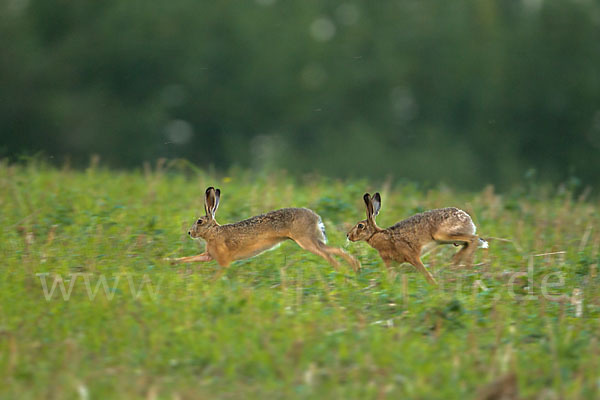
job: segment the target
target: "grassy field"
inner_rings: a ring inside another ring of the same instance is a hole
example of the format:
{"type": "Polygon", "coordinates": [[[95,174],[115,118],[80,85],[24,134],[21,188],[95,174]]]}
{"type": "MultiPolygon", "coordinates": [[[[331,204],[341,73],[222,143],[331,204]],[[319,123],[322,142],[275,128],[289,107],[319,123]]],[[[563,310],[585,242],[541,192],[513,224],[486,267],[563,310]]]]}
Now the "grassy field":
{"type": "Polygon", "coordinates": [[[538,187],[531,181],[505,195],[496,194],[491,186],[475,193],[458,193],[445,187],[426,191],[413,184],[393,182],[339,181],[312,176],[295,180],[282,173],[264,175],[232,170],[229,174],[201,171],[179,162],[125,173],[94,167],[84,171],[60,170],[33,163],[25,166],[0,165],[0,399],[53,398],[57,399],[336,398],[472,399],[482,397],[492,382],[527,399],[598,398],[600,394],[600,310],[598,260],[600,207],[596,200],[573,194],[568,186],[538,187]],[[218,280],[216,263],[171,266],[163,258],[198,254],[204,244],[187,238],[186,231],[203,209],[203,190],[211,184],[223,190],[217,220],[225,224],[280,207],[305,205],[323,216],[330,244],[345,248],[360,259],[364,269],[357,275],[344,263],[337,273],[323,259],[303,251],[292,241],[256,257],[234,263],[218,280]],[[482,236],[489,239],[490,249],[478,251],[473,269],[450,267],[454,246],[440,247],[423,259],[441,285],[434,288],[408,266],[401,267],[396,274],[388,274],[376,252],[365,243],[346,243],[345,232],[357,221],[364,218],[363,192],[381,191],[383,203],[378,225],[386,227],[418,211],[443,206],[456,206],[471,212],[482,236]]]}

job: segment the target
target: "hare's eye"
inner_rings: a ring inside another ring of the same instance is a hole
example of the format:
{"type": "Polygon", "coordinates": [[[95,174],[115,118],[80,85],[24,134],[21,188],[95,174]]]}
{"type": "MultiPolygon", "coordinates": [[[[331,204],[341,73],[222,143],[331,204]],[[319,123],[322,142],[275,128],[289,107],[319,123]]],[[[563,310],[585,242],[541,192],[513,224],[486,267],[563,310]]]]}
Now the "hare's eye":
{"type": "Polygon", "coordinates": [[[359,223],[358,226],[359,229],[363,229],[364,227],[365,226],[361,223],[359,223]]]}
{"type": "Polygon", "coordinates": [[[200,225],[204,222],[203,221],[202,219],[198,219],[197,222],[198,225],[200,225]]]}

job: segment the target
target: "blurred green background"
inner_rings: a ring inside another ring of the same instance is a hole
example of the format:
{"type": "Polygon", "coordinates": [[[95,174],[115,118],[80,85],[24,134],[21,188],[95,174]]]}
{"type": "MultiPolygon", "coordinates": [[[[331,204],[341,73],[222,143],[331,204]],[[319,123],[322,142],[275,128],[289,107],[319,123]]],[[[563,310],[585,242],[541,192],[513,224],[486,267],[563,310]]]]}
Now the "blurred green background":
{"type": "Polygon", "coordinates": [[[492,183],[505,188],[535,170],[537,179],[557,182],[574,177],[592,185],[600,171],[600,2],[591,0],[315,1],[253,0],[235,1],[37,0],[0,0],[0,156],[15,160],[41,152],[56,163],[87,164],[91,154],[98,154],[110,167],[136,167],[160,157],[185,158],[198,165],[222,168],[286,169],[292,173],[317,172],[326,176],[384,178],[388,176],[468,187],[492,183]]]}

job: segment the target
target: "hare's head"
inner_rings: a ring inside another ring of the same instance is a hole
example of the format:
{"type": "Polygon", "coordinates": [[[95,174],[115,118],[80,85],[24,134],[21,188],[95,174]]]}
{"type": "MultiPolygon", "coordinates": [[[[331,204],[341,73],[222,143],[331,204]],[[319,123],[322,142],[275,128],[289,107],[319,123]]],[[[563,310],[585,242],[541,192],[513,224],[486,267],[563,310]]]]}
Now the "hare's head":
{"type": "Polygon", "coordinates": [[[381,230],[376,224],[375,219],[379,212],[381,205],[381,198],[379,193],[375,193],[375,195],[371,197],[369,193],[365,193],[363,197],[366,206],[366,210],[367,219],[360,221],[348,232],[347,237],[350,241],[360,241],[367,240],[375,233],[381,230]]]}
{"type": "Polygon", "coordinates": [[[215,228],[213,227],[219,226],[215,219],[215,214],[219,204],[220,196],[220,189],[215,189],[212,187],[206,188],[205,197],[205,216],[200,217],[193,225],[188,232],[191,238],[204,238],[208,232],[215,228]]]}

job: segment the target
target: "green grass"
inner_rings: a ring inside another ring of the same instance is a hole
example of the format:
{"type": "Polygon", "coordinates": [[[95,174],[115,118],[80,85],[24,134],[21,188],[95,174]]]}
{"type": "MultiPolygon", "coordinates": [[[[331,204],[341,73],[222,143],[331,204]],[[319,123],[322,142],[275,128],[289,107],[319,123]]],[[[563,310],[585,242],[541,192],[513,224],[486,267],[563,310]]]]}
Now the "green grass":
{"type": "Polygon", "coordinates": [[[472,399],[487,384],[515,370],[520,394],[525,398],[597,398],[600,394],[599,356],[600,308],[598,271],[599,207],[595,200],[578,199],[566,189],[534,186],[497,196],[490,187],[477,193],[457,193],[449,189],[422,190],[413,184],[372,184],[366,181],[337,181],[314,176],[295,180],[282,173],[263,175],[234,170],[229,176],[201,171],[180,164],[134,172],[117,172],[95,167],[85,171],[60,170],[33,163],[25,166],[0,165],[0,398],[14,399],[45,398],[67,399],[140,398],[190,399],[201,398],[355,398],[472,399]],[[220,268],[214,263],[170,266],[163,258],[197,254],[204,245],[186,238],[186,230],[201,212],[203,189],[210,185],[221,187],[222,195],[217,219],[223,224],[281,207],[302,205],[313,209],[323,217],[331,245],[344,247],[361,260],[364,269],[356,276],[345,263],[337,273],[323,259],[303,251],[292,241],[256,257],[234,263],[219,280],[214,278],[220,268]],[[439,289],[427,284],[424,277],[405,265],[395,275],[388,274],[376,252],[365,243],[346,244],[345,232],[364,215],[362,193],[381,190],[384,204],[377,222],[385,227],[416,212],[442,206],[457,206],[471,212],[482,236],[491,238],[489,251],[477,250],[476,267],[455,269],[448,265],[455,247],[441,247],[423,259],[441,284],[439,289]],[[49,301],[44,295],[42,280],[50,287],[60,277],[67,288],[74,281],[70,299],[64,300],[58,285],[49,301]],[[111,289],[105,293],[101,288],[93,300],[87,294],[85,278],[93,290],[103,276],[111,289]],[[531,266],[530,278],[513,274],[526,271],[531,266]],[[583,304],[578,313],[577,297],[583,304]]]}

